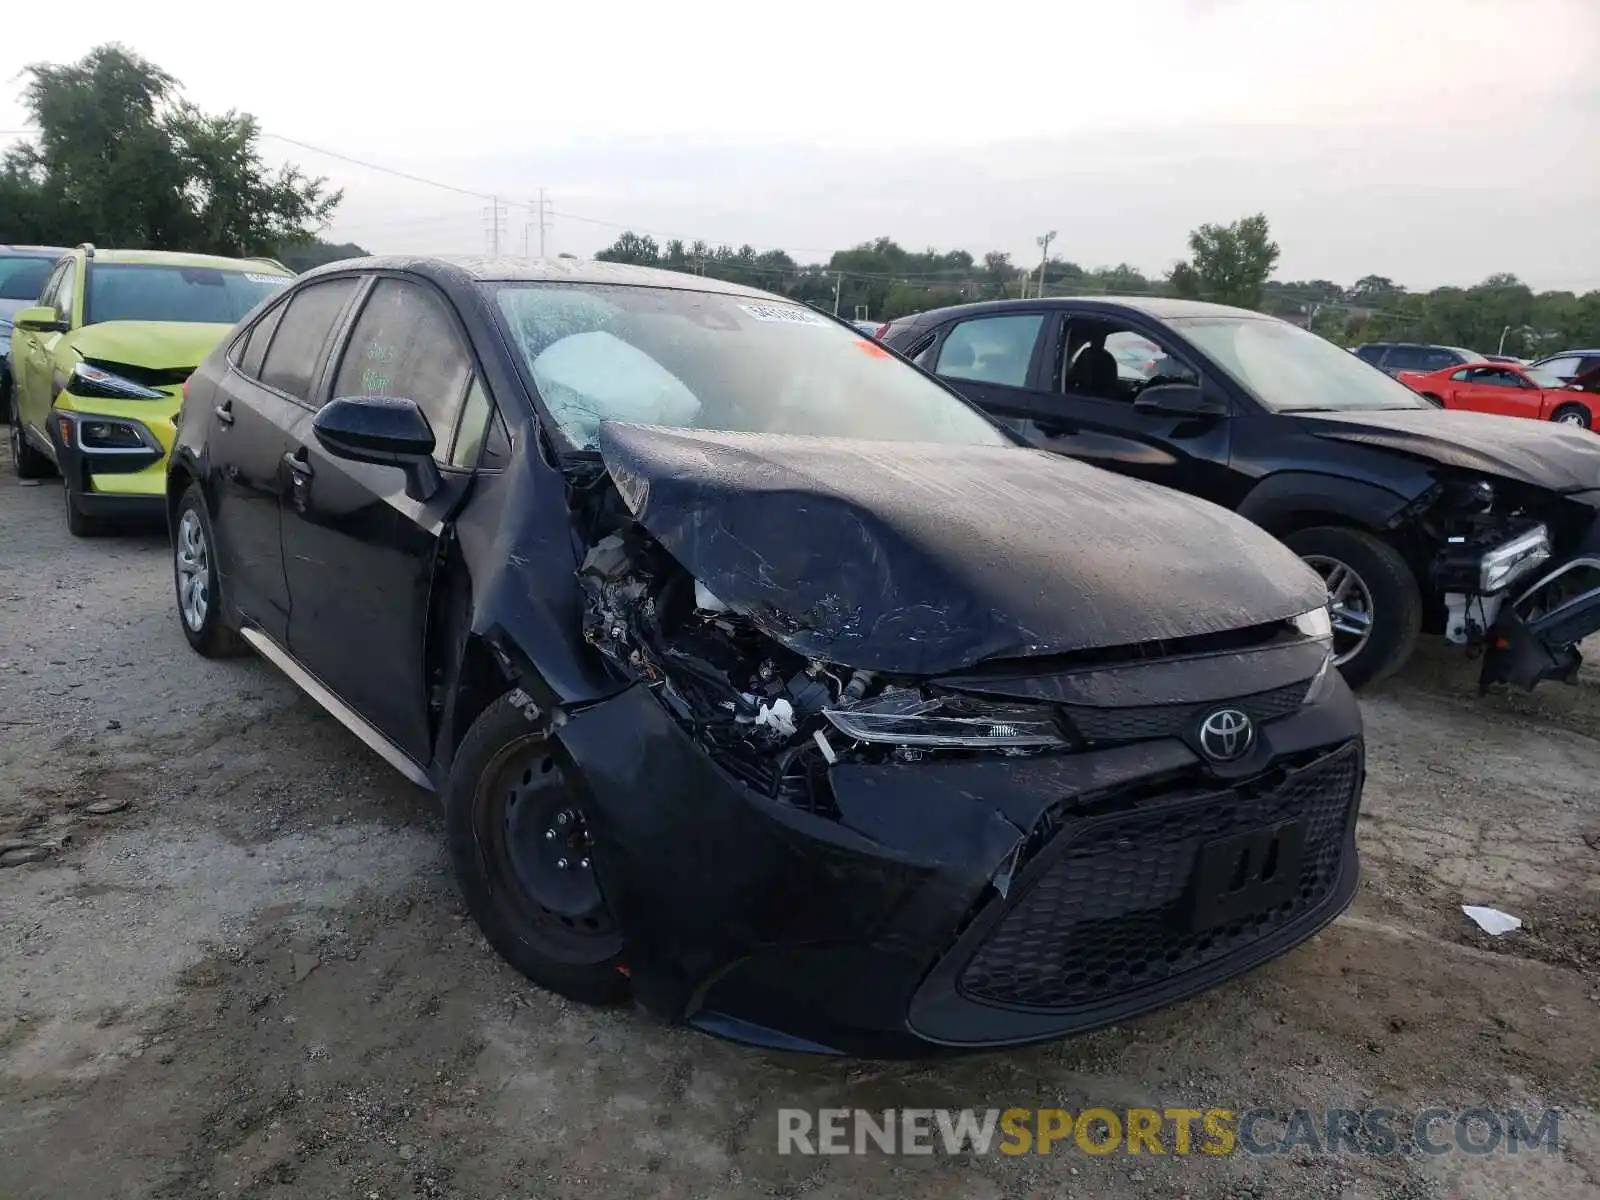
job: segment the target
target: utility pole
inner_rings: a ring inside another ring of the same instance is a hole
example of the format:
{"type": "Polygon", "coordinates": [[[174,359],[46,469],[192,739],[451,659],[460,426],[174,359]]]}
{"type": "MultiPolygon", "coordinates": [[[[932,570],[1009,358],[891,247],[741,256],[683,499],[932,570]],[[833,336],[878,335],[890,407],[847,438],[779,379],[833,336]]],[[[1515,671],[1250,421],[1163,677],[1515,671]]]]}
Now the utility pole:
{"type": "MultiPolygon", "coordinates": [[[[550,221],[544,213],[544,206],[546,202],[544,198],[544,190],[541,186],[538,200],[530,200],[527,207],[538,213],[539,231],[539,258],[544,258],[544,231],[550,227],[550,221]]],[[[522,229],[523,257],[528,253],[528,230],[534,223],[530,221],[522,229]]]]}
{"type": "Polygon", "coordinates": [[[837,316],[839,312],[843,274],[841,271],[836,274],[836,284],[833,308],[833,315],[837,316]]]}
{"type": "Polygon", "coordinates": [[[501,236],[504,207],[496,195],[491,197],[491,205],[483,211],[489,226],[488,230],[491,257],[499,257],[501,250],[501,236]]]}
{"type": "Polygon", "coordinates": [[[1041,261],[1037,293],[1038,297],[1043,297],[1045,281],[1045,271],[1048,260],[1048,248],[1050,243],[1057,236],[1056,231],[1050,231],[1035,240],[1041,248],[1041,261]]]}

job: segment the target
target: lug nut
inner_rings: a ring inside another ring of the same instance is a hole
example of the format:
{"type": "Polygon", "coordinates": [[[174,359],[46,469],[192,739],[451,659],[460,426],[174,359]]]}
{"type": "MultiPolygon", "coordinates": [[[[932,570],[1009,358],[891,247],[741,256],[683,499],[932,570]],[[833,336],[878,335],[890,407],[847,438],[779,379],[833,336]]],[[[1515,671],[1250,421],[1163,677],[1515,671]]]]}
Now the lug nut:
{"type": "Polygon", "coordinates": [[[568,860],[564,857],[558,859],[556,865],[559,870],[567,870],[569,865],[568,860]]]}
{"type": "Polygon", "coordinates": [[[556,837],[556,831],[552,828],[546,830],[545,835],[544,834],[545,840],[549,840],[553,841],[556,837]]]}
{"type": "Polygon", "coordinates": [[[580,868],[587,870],[590,866],[590,860],[586,857],[581,859],[579,864],[580,868]]]}
{"type": "Polygon", "coordinates": [[[564,826],[568,824],[570,819],[569,815],[566,811],[558,813],[556,820],[558,826],[564,826]]]}

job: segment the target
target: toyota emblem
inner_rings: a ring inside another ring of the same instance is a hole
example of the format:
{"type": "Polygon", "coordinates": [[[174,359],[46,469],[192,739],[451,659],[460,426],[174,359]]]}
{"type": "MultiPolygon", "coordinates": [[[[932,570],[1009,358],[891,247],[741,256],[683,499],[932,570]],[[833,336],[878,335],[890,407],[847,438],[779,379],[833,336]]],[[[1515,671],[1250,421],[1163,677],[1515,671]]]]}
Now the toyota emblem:
{"type": "Polygon", "coordinates": [[[1223,708],[1212,712],[1202,722],[1199,729],[1199,745],[1206,757],[1215,762],[1232,762],[1244,756],[1254,744],[1254,728],[1250,717],[1243,711],[1233,708],[1223,708]]]}

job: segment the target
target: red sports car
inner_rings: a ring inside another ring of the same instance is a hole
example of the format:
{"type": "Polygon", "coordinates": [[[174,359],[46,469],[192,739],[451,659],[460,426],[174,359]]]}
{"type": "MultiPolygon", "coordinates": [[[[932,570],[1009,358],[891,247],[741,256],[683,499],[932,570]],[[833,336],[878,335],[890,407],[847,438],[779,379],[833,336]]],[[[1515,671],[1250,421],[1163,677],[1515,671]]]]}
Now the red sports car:
{"type": "Polygon", "coordinates": [[[1568,382],[1539,369],[1499,363],[1482,363],[1468,366],[1454,365],[1432,372],[1400,372],[1396,377],[1419,393],[1448,408],[1551,421],[1596,430],[1595,417],[1600,408],[1600,399],[1573,387],[1568,382]]]}

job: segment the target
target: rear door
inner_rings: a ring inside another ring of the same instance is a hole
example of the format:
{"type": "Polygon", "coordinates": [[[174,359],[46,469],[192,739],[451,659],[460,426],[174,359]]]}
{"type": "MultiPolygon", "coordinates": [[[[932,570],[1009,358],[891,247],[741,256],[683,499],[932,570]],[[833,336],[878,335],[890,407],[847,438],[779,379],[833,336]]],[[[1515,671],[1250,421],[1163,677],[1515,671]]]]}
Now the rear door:
{"type": "Polygon", "coordinates": [[[260,315],[232,349],[229,368],[210,398],[213,406],[207,438],[208,495],[224,589],[244,615],[281,646],[287,642],[290,601],[280,536],[280,508],[287,481],[283,461],[291,427],[296,427],[309,408],[335,328],[356,294],[359,279],[349,276],[315,281],[296,289],[260,315]]]}
{"type": "Polygon", "coordinates": [[[1051,313],[1042,309],[1015,309],[963,318],[938,329],[932,342],[921,332],[901,352],[915,352],[914,362],[936,374],[970,400],[1019,433],[1025,433],[1029,418],[1049,412],[1050,391],[1038,385],[1051,313]]]}
{"type": "Polygon", "coordinates": [[[425,652],[427,612],[440,542],[447,521],[464,497],[482,438],[482,425],[456,444],[457,417],[465,405],[480,419],[493,402],[483,390],[468,339],[450,300],[426,280],[389,274],[374,279],[331,362],[326,383],[292,425],[284,457],[289,483],[283,511],[283,550],[291,606],[288,647],[296,659],[361,716],[421,766],[432,757],[425,652]],[[312,424],[316,407],[337,395],[384,395],[415,400],[432,426],[443,486],[425,502],[406,496],[404,473],[396,467],[351,462],[331,456],[316,440],[312,424]]]}

